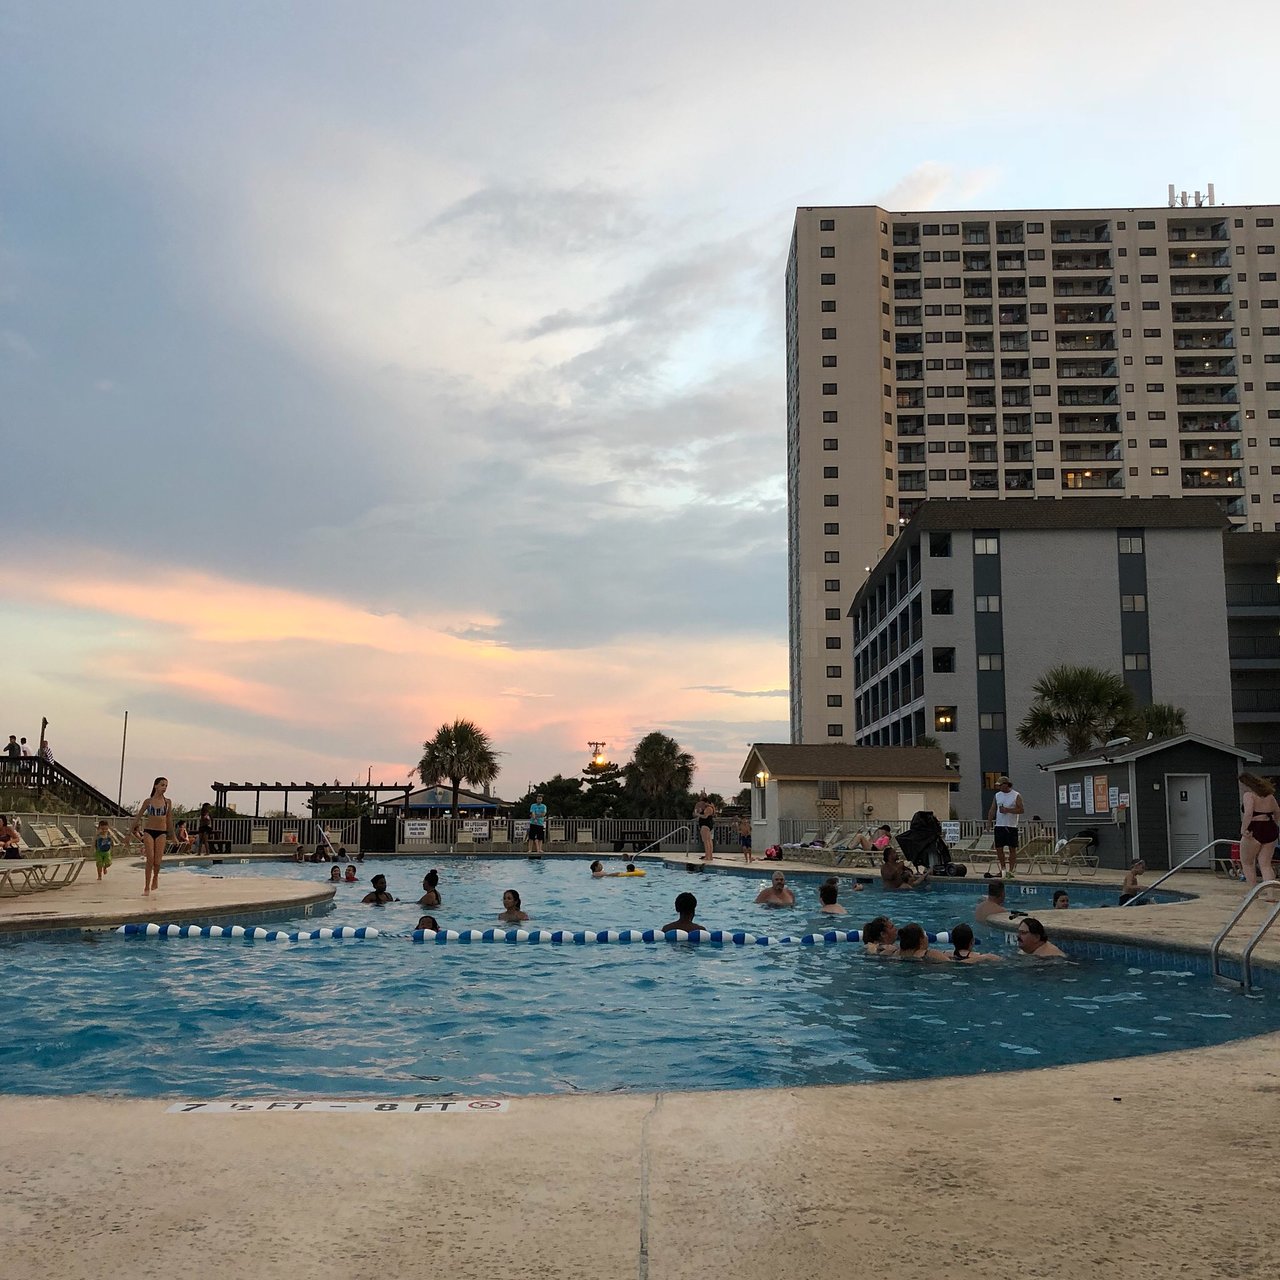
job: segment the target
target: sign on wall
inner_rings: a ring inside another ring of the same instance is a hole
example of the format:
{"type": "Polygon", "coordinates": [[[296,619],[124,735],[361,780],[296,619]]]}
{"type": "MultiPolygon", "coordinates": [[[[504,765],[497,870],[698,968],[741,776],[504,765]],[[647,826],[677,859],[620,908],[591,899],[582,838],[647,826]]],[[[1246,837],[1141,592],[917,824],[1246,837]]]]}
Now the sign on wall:
{"type": "Polygon", "coordinates": [[[429,841],[431,837],[430,826],[430,821],[422,819],[407,819],[404,824],[404,840],[409,841],[429,841]]]}
{"type": "Polygon", "coordinates": [[[1094,788],[1094,812],[1098,814],[1106,814],[1110,812],[1109,796],[1110,792],[1108,775],[1095,775],[1093,782],[1094,788]]]}
{"type": "Polygon", "coordinates": [[[1069,807],[1072,809],[1080,809],[1082,806],[1082,787],[1080,782],[1073,782],[1069,784],[1069,807]]]}

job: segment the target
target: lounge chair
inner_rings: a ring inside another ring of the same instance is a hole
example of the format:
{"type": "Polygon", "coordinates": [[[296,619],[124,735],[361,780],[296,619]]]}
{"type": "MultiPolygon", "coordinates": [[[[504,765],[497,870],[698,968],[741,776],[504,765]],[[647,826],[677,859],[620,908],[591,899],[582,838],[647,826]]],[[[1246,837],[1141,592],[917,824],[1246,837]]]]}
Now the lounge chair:
{"type": "Polygon", "coordinates": [[[576,845],[580,848],[586,848],[594,850],[595,846],[595,837],[591,824],[579,824],[576,833],[576,845]]]}
{"type": "Polygon", "coordinates": [[[13,897],[22,896],[39,891],[45,887],[40,872],[39,864],[25,864],[17,862],[0,862],[0,897],[13,897]]]}
{"type": "Polygon", "coordinates": [[[1058,871],[1058,861],[1054,852],[1053,841],[1046,837],[1036,837],[1022,844],[1017,851],[1017,863],[1030,873],[1039,869],[1045,873],[1052,873],[1058,871]]]}
{"type": "Polygon", "coordinates": [[[811,847],[819,842],[817,829],[806,831],[798,842],[782,844],[783,849],[793,849],[811,847]]]}
{"type": "Polygon", "coordinates": [[[86,863],[86,858],[77,858],[37,863],[33,864],[42,882],[41,889],[57,889],[66,887],[75,882],[86,863]]]}
{"type": "Polygon", "coordinates": [[[1088,836],[1071,838],[1061,849],[1056,851],[1055,857],[1058,865],[1064,875],[1076,867],[1085,874],[1095,875],[1099,864],[1099,856],[1093,846],[1093,842],[1088,836]]]}
{"type": "Polygon", "coordinates": [[[567,830],[563,822],[548,824],[546,847],[549,849],[557,845],[564,849],[567,845],[567,830]]]}
{"type": "Polygon", "coordinates": [[[451,849],[460,850],[473,851],[475,846],[474,834],[469,830],[461,828],[456,831],[451,849]]]}
{"type": "Polygon", "coordinates": [[[509,850],[511,846],[510,831],[509,824],[505,821],[495,821],[491,824],[490,837],[490,847],[495,850],[500,848],[509,850]]]}
{"type": "Polygon", "coordinates": [[[79,848],[83,848],[87,847],[87,843],[80,835],[77,829],[69,824],[63,823],[57,825],[57,829],[61,831],[65,839],[66,844],[70,847],[79,848]]]}

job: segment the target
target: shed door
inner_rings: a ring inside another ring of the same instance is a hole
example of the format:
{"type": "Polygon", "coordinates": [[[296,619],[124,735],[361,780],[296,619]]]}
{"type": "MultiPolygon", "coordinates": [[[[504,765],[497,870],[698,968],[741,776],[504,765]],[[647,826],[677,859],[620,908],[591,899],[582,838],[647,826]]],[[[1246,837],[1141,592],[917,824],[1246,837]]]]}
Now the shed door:
{"type": "MultiPolygon", "coordinates": [[[[1168,818],[1170,867],[1174,866],[1190,855],[1210,843],[1209,780],[1207,774],[1191,775],[1166,775],[1166,802],[1168,818]]],[[[1189,866],[1209,868],[1212,864],[1212,850],[1208,850],[1189,866]]]]}

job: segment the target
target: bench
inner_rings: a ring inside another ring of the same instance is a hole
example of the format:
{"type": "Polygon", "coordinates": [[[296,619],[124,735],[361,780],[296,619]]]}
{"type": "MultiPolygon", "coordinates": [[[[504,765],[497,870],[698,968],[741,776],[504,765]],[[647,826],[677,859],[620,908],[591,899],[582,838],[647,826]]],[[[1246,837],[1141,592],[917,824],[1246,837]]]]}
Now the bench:
{"type": "Polygon", "coordinates": [[[648,828],[636,828],[632,829],[624,829],[613,843],[613,850],[615,854],[622,852],[624,846],[630,844],[633,852],[638,852],[646,846],[653,843],[653,838],[648,828]]]}

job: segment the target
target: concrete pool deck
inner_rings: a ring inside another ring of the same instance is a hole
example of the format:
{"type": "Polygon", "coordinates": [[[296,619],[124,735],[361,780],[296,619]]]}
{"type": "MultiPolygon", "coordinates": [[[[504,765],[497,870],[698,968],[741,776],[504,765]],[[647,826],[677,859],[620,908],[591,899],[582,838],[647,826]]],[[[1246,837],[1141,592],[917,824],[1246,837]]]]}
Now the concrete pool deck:
{"type": "MultiPolygon", "coordinates": [[[[168,1100],[0,1097],[0,1273],[31,1280],[75,1280],[110,1273],[344,1277],[356,1272],[487,1277],[500,1269],[537,1277],[631,1277],[676,1280],[722,1271],[752,1280],[808,1275],[891,1275],[896,1280],[1024,1280],[1028,1273],[1071,1280],[1260,1277],[1280,1270],[1280,1238],[1271,1221],[1280,1187],[1280,1033],[1205,1049],[1018,1073],[808,1089],[515,1098],[503,1115],[167,1114],[168,1100]]],[[[288,902],[281,894],[328,898],[327,883],[162,875],[160,899],[142,899],[135,867],[118,864],[106,881],[0,903],[0,926],[15,908],[62,908],[63,928],[78,920],[195,918],[288,902]]],[[[1166,886],[1200,895],[1189,903],[1040,913],[1053,935],[1203,949],[1242,897],[1241,885],[1185,872],[1166,886]]],[[[1120,876],[1104,872],[1079,882],[1116,886],[1120,876]]],[[[1280,945],[1269,940],[1264,959],[1276,963],[1280,945]]],[[[828,869],[780,864],[790,874],[828,869]]],[[[856,924],[858,900],[844,894],[856,924]]]]}

